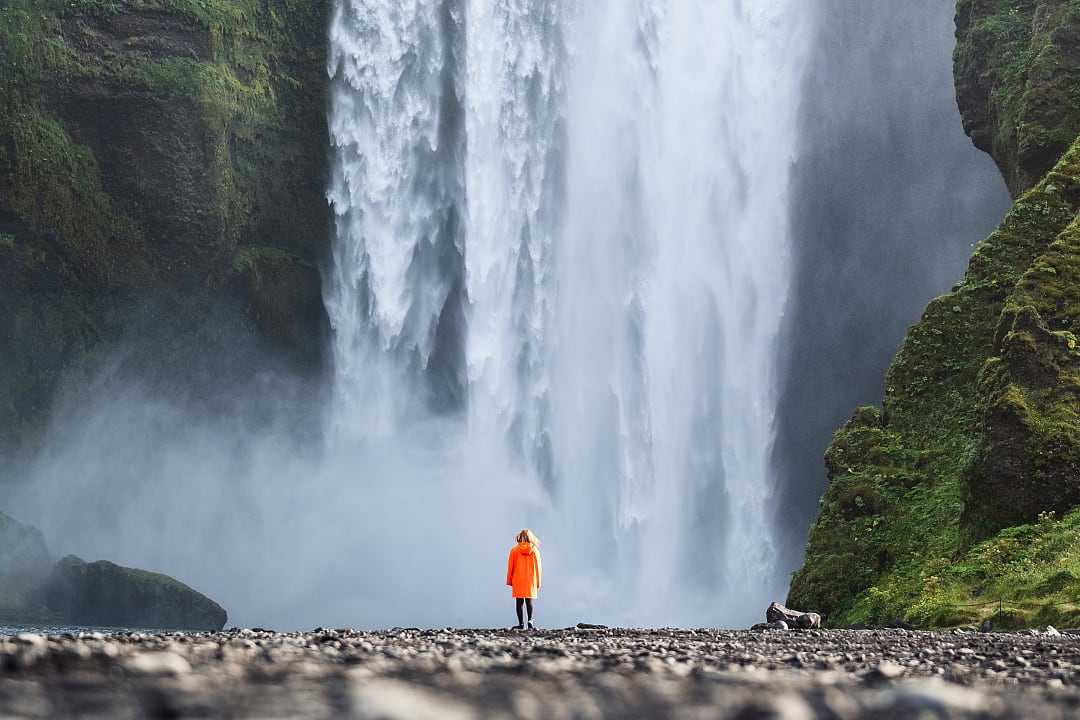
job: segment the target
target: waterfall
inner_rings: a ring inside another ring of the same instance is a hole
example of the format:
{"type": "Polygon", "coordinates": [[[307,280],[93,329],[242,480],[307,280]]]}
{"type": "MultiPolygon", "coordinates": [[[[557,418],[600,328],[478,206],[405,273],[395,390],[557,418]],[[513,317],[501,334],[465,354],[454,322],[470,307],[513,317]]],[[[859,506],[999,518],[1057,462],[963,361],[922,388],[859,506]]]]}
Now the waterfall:
{"type": "MultiPolygon", "coordinates": [[[[531,525],[545,541],[548,599],[565,613],[590,611],[623,622],[744,624],[785,587],[773,557],[771,453],[776,402],[777,341],[791,275],[787,180],[793,159],[804,19],[799,0],[356,0],[337,0],[330,35],[332,177],[328,193],[337,221],[325,300],[334,330],[335,385],[331,443],[356,451],[357,474],[373,505],[386,502],[389,484],[402,502],[440,505],[445,512],[425,515],[424,536],[435,543],[453,535],[458,570],[475,561],[474,546],[507,544],[517,527],[531,525]]],[[[407,568],[411,559],[394,536],[364,550],[407,568]]],[[[385,597],[412,587],[390,570],[385,597]]],[[[470,581],[493,572],[462,571],[470,581]]]]}

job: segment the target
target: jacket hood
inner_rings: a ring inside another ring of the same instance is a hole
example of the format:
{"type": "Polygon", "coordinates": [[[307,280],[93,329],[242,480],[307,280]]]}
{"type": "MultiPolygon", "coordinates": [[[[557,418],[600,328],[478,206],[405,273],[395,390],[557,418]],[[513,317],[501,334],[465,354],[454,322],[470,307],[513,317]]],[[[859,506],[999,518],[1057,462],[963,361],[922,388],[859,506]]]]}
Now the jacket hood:
{"type": "Polygon", "coordinates": [[[534,548],[532,544],[527,542],[521,542],[517,544],[515,550],[519,553],[525,555],[530,555],[534,553],[534,548]]]}

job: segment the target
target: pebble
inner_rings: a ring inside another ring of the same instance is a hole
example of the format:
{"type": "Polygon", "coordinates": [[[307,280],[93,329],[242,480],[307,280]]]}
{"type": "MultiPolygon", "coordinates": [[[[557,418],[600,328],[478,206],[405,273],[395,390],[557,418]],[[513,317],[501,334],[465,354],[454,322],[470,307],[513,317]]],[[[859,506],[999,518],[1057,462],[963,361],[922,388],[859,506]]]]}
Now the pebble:
{"type": "Polygon", "coordinates": [[[173,652],[151,651],[136,654],[124,660],[123,667],[129,672],[137,675],[152,676],[177,676],[191,672],[191,666],[185,658],[173,652]]]}
{"type": "Polygon", "coordinates": [[[79,707],[92,707],[99,717],[197,717],[274,718],[315,716],[352,718],[499,717],[683,717],[816,719],[894,717],[1055,719],[1069,717],[1080,703],[1080,635],[1058,633],[927,633],[905,630],[790,630],[783,632],[660,629],[635,631],[590,624],[583,627],[531,632],[405,628],[368,632],[347,628],[301,633],[279,633],[253,628],[221,633],[163,633],[0,636],[0,707],[5,718],[62,718],[75,716],[79,707]]]}

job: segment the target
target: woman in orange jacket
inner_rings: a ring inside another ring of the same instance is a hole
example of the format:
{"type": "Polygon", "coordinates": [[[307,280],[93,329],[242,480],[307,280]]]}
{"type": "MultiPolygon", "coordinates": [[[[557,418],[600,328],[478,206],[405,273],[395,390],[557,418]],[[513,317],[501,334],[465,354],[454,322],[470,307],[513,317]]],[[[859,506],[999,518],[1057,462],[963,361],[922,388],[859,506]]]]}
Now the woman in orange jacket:
{"type": "Polygon", "coordinates": [[[515,629],[524,630],[523,605],[527,608],[528,618],[528,629],[536,630],[533,620],[533,601],[536,597],[541,586],[542,570],[538,538],[528,529],[523,529],[516,537],[517,544],[511,550],[509,555],[506,584],[512,588],[512,594],[515,599],[518,624],[515,629]]]}

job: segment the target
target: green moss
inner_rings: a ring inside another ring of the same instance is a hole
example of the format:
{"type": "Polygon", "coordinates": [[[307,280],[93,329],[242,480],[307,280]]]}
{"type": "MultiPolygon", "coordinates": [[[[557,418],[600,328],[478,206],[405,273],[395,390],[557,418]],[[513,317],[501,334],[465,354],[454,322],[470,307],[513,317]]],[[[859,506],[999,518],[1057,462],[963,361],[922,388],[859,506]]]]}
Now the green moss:
{"type": "Polygon", "coordinates": [[[1080,41],[1080,0],[957,0],[957,42],[954,59],[958,94],[966,128],[978,146],[994,155],[1015,195],[1037,182],[1080,132],[1080,65],[1073,49],[1080,41]]]}
{"type": "Polygon", "coordinates": [[[891,608],[926,626],[950,625],[956,617],[970,623],[990,618],[998,628],[1008,628],[1050,624],[1072,627],[1080,616],[1080,604],[1077,593],[1080,588],[1080,509],[1058,519],[1053,512],[1043,513],[1035,523],[1008,528],[990,539],[976,545],[954,561],[943,560],[933,571],[932,577],[924,573],[922,586],[914,598],[903,597],[891,608]]]}
{"type": "Polygon", "coordinates": [[[93,154],[86,148],[75,143],[55,118],[34,109],[25,109],[7,117],[14,155],[7,183],[0,181],[0,187],[5,187],[8,208],[27,220],[33,228],[56,231],[70,251],[78,254],[89,268],[104,277],[109,274],[114,254],[139,241],[140,231],[132,219],[116,209],[112,200],[101,188],[99,171],[93,154]]]}
{"type": "MultiPolygon", "coordinates": [[[[793,578],[788,604],[823,611],[829,624],[880,623],[903,617],[928,625],[959,623],[986,615],[960,603],[976,586],[963,584],[948,568],[975,544],[1012,524],[1026,523],[1042,510],[1080,505],[1080,427],[1075,309],[1080,303],[1080,283],[1072,277],[1080,193],[1080,139],[1041,183],[1018,200],[998,230],[977,247],[964,279],[954,291],[931,302],[919,323],[911,329],[888,372],[882,412],[862,408],[836,435],[825,457],[830,483],[810,535],[804,566],[793,578]]],[[[1023,608],[1034,620],[1042,609],[1033,605],[1023,608]]]]}
{"type": "MultiPolygon", "coordinates": [[[[325,0],[11,0],[0,4],[0,206],[10,238],[0,241],[5,263],[0,270],[0,338],[20,338],[0,375],[0,447],[25,428],[39,428],[60,368],[121,331],[125,315],[150,295],[182,298],[178,321],[192,322],[230,288],[233,252],[242,245],[277,246],[311,263],[320,257],[328,236],[329,217],[323,193],[325,170],[325,29],[328,4],[325,0]]],[[[301,283],[303,297],[312,296],[309,268],[284,279],[301,283]]],[[[283,323],[290,308],[280,310],[283,323]]]]}

